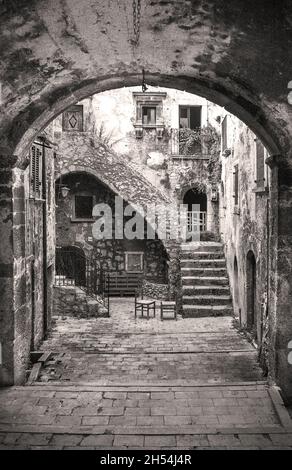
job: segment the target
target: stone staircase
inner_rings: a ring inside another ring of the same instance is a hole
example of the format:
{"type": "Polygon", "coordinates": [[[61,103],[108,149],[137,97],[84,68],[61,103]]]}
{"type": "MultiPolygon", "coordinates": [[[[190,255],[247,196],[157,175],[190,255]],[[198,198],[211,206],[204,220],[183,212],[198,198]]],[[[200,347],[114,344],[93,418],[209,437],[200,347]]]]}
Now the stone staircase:
{"type": "Polygon", "coordinates": [[[82,289],[76,285],[74,285],[72,280],[67,280],[64,276],[55,276],[54,295],[53,309],[55,316],[66,316],[79,318],[100,317],[109,317],[109,310],[104,300],[98,295],[90,296],[82,289]]]}
{"type": "Polygon", "coordinates": [[[200,317],[230,315],[232,314],[232,301],[231,297],[224,253],[222,244],[213,242],[190,242],[182,244],[181,263],[182,289],[182,308],[184,317],[200,317]]]}

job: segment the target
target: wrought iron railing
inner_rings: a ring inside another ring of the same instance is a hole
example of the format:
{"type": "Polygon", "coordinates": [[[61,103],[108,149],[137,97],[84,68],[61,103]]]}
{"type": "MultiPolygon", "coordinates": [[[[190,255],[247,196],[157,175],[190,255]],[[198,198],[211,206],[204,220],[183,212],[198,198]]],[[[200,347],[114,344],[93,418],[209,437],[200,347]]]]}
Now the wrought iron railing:
{"type": "Polygon", "coordinates": [[[207,227],[206,226],[206,217],[207,213],[203,211],[187,211],[187,228],[189,233],[194,233],[204,231],[206,231],[207,227]]]}
{"type": "Polygon", "coordinates": [[[81,289],[89,296],[96,299],[99,295],[104,301],[105,307],[109,310],[109,275],[108,271],[99,266],[96,260],[90,258],[85,255],[82,250],[76,247],[56,247],[56,267],[55,286],[75,286],[81,289]]]}
{"type": "Polygon", "coordinates": [[[171,150],[173,155],[186,156],[194,156],[203,155],[205,152],[204,140],[201,132],[201,128],[192,129],[186,128],[177,129],[172,127],[170,135],[171,137],[171,150]]]}

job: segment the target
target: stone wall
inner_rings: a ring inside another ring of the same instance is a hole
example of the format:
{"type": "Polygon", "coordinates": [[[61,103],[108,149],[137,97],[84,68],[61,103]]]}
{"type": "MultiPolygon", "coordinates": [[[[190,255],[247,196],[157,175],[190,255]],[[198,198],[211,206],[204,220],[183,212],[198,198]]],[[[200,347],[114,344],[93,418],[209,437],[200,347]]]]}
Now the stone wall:
{"type": "Polygon", "coordinates": [[[261,341],[268,342],[267,332],[268,324],[266,320],[269,271],[268,263],[269,237],[269,206],[270,172],[266,165],[266,189],[261,191],[256,189],[256,137],[243,123],[233,116],[228,115],[228,147],[231,151],[230,155],[222,157],[222,180],[220,198],[220,229],[225,248],[226,259],[233,299],[235,314],[239,320],[241,327],[248,328],[248,290],[253,288],[253,283],[249,273],[249,254],[253,252],[256,262],[256,269],[255,328],[252,334],[256,337],[261,353],[265,346],[261,341]],[[239,204],[235,206],[233,179],[234,168],[237,163],[239,171],[239,204]],[[236,261],[238,269],[238,275],[236,269],[236,261]]]}
{"type": "Polygon", "coordinates": [[[142,287],[143,291],[143,295],[150,298],[160,300],[168,300],[169,291],[169,287],[168,284],[161,284],[153,282],[147,281],[149,280],[144,280],[142,287]]]}
{"type": "MultiPolygon", "coordinates": [[[[24,215],[24,199],[19,190],[23,186],[14,180],[12,168],[16,166],[22,170],[25,166],[29,147],[38,132],[67,107],[94,93],[108,89],[141,83],[141,69],[145,68],[148,83],[179,88],[200,94],[224,106],[248,124],[266,144],[272,154],[281,154],[291,170],[291,138],[292,134],[291,101],[287,99],[288,87],[292,75],[290,27],[292,15],[292,2],[269,2],[262,0],[257,2],[235,1],[216,0],[192,2],[171,0],[167,3],[154,1],[145,4],[142,13],[140,43],[133,47],[133,32],[128,30],[132,20],[132,2],[128,0],[117,8],[115,2],[102,2],[92,3],[85,1],[58,4],[36,0],[32,9],[31,2],[21,1],[16,9],[12,2],[3,1],[1,5],[1,41],[10,46],[4,48],[0,67],[2,112],[0,119],[1,176],[5,182],[1,182],[1,247],[0,254],[1,300],[1,323],[4,357],[1,369],[2,383],[12,383],[14,355],[18,348],[15,338],[15,322],[19,322],[18,333],[21,339],[24,320],[25,298],[21,285],[26,282],[23,265],[23,225],[13,221],[12,213],[24,215]]],[[[280,341],[282,358],[280,371],[275,347],[271,358],[276,375],[286,380],[285,355],[288,351],[285,337],[281,337],[281,331],[287,326],[286,335],[292,334],[289,309],[286,303],[292,280],[290,271],[285,268],[291,264],[291,251],[286,232],[278,245],[277,223],[285,224],[288,204],[277,193],[278,181],[275,181],[271,218],[276,226],[269,256],[273,269],[270,273],[279,297],[269,307],[274,313],[273,336],[280,341]],[[278,285],[278,281],[286,271],[285,283],[278,285]],[[278,259],[284,259],[278,276],[278,259]],[[278,334],[277,319],[282,325],[278,334]]]]}
{"type": "MultiPolygon", "coordinates": [[[[156,129],[143,128],[143,138],[137,138],[135,133],[136,111],[136,105],[133,93],[141,90],[137,87],[114,89],[93,96],[79,103],[83,108],[83,131],[64,131],[62,127],[62,115],[54,121],[54,138],[59,145],[59,158],[57,164],[57,171],[62,172],[70,165],[87,166],[97,170],[101,181],[105,182],[111,182],[119,194],[126,189],[121,183],[126,177],[130,187],[135,185],[137,177],[144,183],[141,187],[137,187],[137,198],[144,187],[151,188],[156,196],[156,203],[167,201],[174,203],[182,203],[183,193],[197,183],[205,184],[208,204],[207,209],[207,230],[218,232],[218,206],[211,202],[211,192],[212,186],[208,168],[209,154],[203,145],[203,151],[191,156],[180,156],[178,141],[179,117],[179,106],[201,106],[201,123],[202,127],[210,125],[220,132],[219,118],[222,114],[222,108],[198,96],[178,90],[166,88],[148,87],[147,93],[156,92],[164,93],[166,97],[162,101],[162,120],[165,126],[162,138],[157,137],[156,129]],[[125,170],[120,168],[121,163],[127,164],[127,176],[125,170]],[[113,167],[116,163],[119,167],[119,171],[114,171],[113,167]],[[93,153],[97,156],[94,160],[90,157],[93,153]],[[109,149],[105,155],[105,148],[109,149]]],[[[141,196],[148,202],[145,192],[141,196]]]]}
{"type": "MultiPolygon", "coordinates": [[[[25,372],[29,359],[30,351],[38,347],[50,325],[51,309],[50,294],[52,289],[54,265],[54,180],[54,158],[52,149],[46,147],[43,159],[44,171],[47,175],[47,186],[44,181],[39,198],[33,198],[31,193],[30,172],[29,165],[24,169],[19,168],[12,170],[9,181],[7,169],[4,171],[5,177],[4,191],[1,192],[1,200],[3,215],[6,210],[6,220],[9,225],[14,224],[14,229],[10,236],[14,242],[13,263],[11,267],[11,278],[6,279],[1,282],[1,288],[7,286],[7,281],[14,276],[14,281],[10,286],[11,303],[10,308],[10,319],[0,316],[0,341],[4,346],[2,350],[2,364],[0,364],[0,384],[22,383],[25,378],[25,372]],[[10,215],[5,206],[5,191],[12,190],[12,180],[13,182],[13,202],[10,215]],[[47,288],[44,287],[44,277],[48,273],[47,288]],[[9,349],[13,351],[13,356],[8,353],[9,349]],[[13,328],[10,323],[13,317],[13,328]],[[8,323],[10,325],[8,334],[8,323]]],[[[11,253],[6,244],[5,232],[1,229],[3,255],[8,260],[11,253]]],[[[7,304],[4,293],[1,297],[1,305],[7,307],[7,304]]],[[[47,146],[46,141],[40,141],[39,148],[43,150],[43,143],[47,146]]]]}
{"type": "Polygon", "coordinates": [[[54,290],[53,299],[53,305],[54,315],[56,316],[80,318],[89,318],[108,317],[109,313],[101,297],[97,296],[94,298],[87,296],[80,288],[72,286],[57,286],[55,285],[53,289],[54,290]]]}
{"type": "Polygon", "coordinates": [[[137,239],[129,240],[125,238],[121,239],[115,238],[114,222],[113,225],[112,237],[99,240],[95,239],[93,231],[94,221],[78,221],[74,220],[74,195],[85,191],[95,197],[95,204],[102,203],[107,203],[112,210],[113,223],[115,219],[115,194],[109,189],[90,175],[79,173],[75,173],[62,177],[62,184],[66,185],[70,190],[68,196],[64,199],[58,189],[58,183],[57,181],[56,200],[57,205],[56,216],[56,244],[63,247],[78,246],[82,248],[87,256],[95,258],[98,264],[102,266],[107,270],[121,274],[126,272],[125,259],[125,252],[144,252],[144,275],[149,278],[164,280],[167,278],[167,254],[162,242],[157,239],[137,239]]]}

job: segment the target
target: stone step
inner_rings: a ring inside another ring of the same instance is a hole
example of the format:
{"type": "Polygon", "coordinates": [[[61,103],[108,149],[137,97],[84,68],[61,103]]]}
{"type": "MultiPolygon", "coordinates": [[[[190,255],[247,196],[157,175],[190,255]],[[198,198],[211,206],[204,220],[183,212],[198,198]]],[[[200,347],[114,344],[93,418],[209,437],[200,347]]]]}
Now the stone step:
{"type": "Polygon", "coordinates": [[[186,295],[229,295],[230,291],[229,286],[207,285],[208,286],[200,285],[191,285],[193,286],[187,285],[182,285],[182,290],[183,296],[186,295]]]}
{"type": "Polygon", "coordinates": [[[233,311],[232,306],[223,305],[225,306],[219,305],[210,306],[202,305],[183,305],[183,316],[187,318],[194,318],[214,316],[231,316],[233,311]]]}
{"type": "Polygon", "coordinates": [[[222,259],[196,259],[198,260],[190,259],[181,259],[181,267],[187,267],[192,268],[196,267],[200,268],[211,267],[216,268],[221,267],[225,267],[226,263],[224,258],[222,259]]]}
{"type": "Polygon", "coordinates": [[[214,251],[216,252],[208,251],[202,251],[198,252],[188,251],[182,251],[181,254],[181,259],[192,259],[196,260],[201,259],[224,259],[224,252],[222,251],[214,251]]]}
{"type": "Polygon", "coordinates": [[[223,247],[222,243],[212,242],[189,242],[185,243],[181,243],[181,250],[184,251],[192,251],[190,252],[201,251],[205,252],[208,251],[223,251],[223,247]]]}
{"type": "Polygon", "coordinates": [[[217,276],[219,277],[211,276],[182,276],[182,284],[185,285],[195,286],[198,285],[213,285],[228,286],[229,282],[228,277],[224,276],[217,276]]]}
{"type": "Polygon", "coordinates": [[[197,267],[197,264],[196,267],[187,267],[189,266],[183,267],[182,265],[181,270],[182,276],[205,276],[207,277],[212,276],[227,277],[227,272],[226,267],[197,267]]]}
{"type": "Polygon", "coordinates": [[[231,305],[231,296],[229,295],[183,295],[183,304],[186,305],[206,305],[210,306],[217,305],[231,305]]]}

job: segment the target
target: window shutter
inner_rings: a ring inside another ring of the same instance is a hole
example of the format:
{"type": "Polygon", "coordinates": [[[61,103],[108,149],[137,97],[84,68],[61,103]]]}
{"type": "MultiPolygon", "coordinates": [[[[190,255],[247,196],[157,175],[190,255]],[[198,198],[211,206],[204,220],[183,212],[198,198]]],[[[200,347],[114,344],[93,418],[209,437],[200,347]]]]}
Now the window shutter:
{"type": "Polygon", "coordinates": [[[31,183],[31,192],[33,196],[35,192],[35,185],[36,167],[36,147],[37,146],[33,145],[31,151],[31,173],[30,177],[31,183]]]}
{"type": "Polygon", "coordinates": [[[42,181],[42,150],[37,145],[33,145],[31,151],[31,191],[33,197],[40,197],[41,195],[42,181]]]}
{"type": "Polygon", "coordinates": [[[234,202],[236,206],[239,204],[239,172],[238,165],[235,165],[234,169],[233,178],[233,192],[234,202]]]}
{"type": "Polygon", "coordinates": [[[256,142],[256,184],[258,188],[263,188],[265,185],[265,149],[262,143],[258,140],[256,142]]]}
{"type": "Polygon", "coordinates": [[[226,150],[227,148],[227,116],[225,116],[222,122],[221,128],[222,136],[222,151],[226,150]]]}

